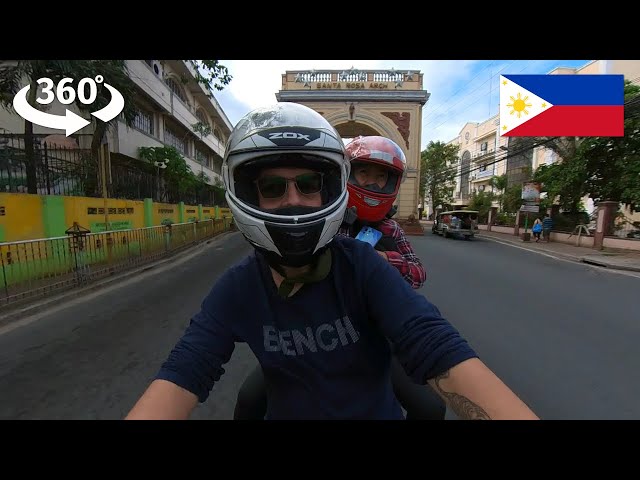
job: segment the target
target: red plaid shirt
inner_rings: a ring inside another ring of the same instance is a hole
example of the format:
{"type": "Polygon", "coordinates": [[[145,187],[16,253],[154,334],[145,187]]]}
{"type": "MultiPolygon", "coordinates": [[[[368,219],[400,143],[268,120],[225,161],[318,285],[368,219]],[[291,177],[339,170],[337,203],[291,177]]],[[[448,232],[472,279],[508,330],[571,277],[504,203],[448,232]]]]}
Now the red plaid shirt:
{"type": "MultiPolygon", "coordinates": [[[[412,288],[417,289],[423,285],[426,279],[426,271],[411,246],[399,224],[394,219],[385,219],[372,227],[382,232],[383,235],[394,239],[397,245],[398,251],[386,251],[386,253],[389,263],[399,270],[404,279],[410,284],[412,288]]],[[[349,236],[348,229],[340,229],[339,234],[349,236]]]]}

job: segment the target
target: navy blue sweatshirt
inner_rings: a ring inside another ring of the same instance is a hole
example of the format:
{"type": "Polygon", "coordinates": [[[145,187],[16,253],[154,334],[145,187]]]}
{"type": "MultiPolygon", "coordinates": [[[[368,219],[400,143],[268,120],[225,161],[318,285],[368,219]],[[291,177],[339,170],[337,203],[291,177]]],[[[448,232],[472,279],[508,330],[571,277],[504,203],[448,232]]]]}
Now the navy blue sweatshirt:
{"type": "Polygon", "coordinates": [[[170,381],[194,393],[202,403],[224,372],[223,365],[230,360],[236,342],[246,342],[262,365],[267,385],[268,419],[403,419],[402,410],[394,395],[390,378],[390,364],[392,348],[408,374],[416,382],[421,384],[467,359],[477,356],[458,332],[423,295],[413,290],[396,269],[376,253],[370,245],[351,238],[336,236],[330,245],[332,252],[332,267],[327,277],[319,282],[306,284],[291,297],[284,299],[279,296],[268,266],[261,255],[253,254],[226,271],[216,283],[201,305],[201,310],[192,318],[189,326],[162,366],[156,378],[170,381]]]}

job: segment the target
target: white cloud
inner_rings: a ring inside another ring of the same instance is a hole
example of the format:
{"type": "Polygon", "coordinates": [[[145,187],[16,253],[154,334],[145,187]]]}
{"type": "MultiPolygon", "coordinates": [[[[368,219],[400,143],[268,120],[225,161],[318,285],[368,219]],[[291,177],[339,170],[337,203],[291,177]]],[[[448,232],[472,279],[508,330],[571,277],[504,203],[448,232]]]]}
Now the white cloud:
{"type": "MultiPolygon", "coordinates": [[[[221,60],[220,63],[228,68],[229,72],[233,77],[231,82],[222,93],[216,96],[223,105],[233,101],[245,107],[246,111],[239,116],[253,109],[276,102],[275,94],[282,88],[282,76],[287,70],[336,69],[347,69],[353,67],[360,69],[371,69],[380,68],[381,62],[369,60],[339,60],[335,61],[327,60],[221,60]]],[[[229,118],[235,124],[239,118],[229,118]]]]}
{"type": "Polygon", "coordinates": [[[216,97],[233,125],[252,109],[276,102],[276,93],[282,88],[282,74],[289,70],[355,69],[381,69],[410,70],[423,73],[423,88],[430,93],[430,98],[423,110],[421,148],[425,148],[429,141],[449,141],[456,137],[467,122],[483,122],[498,113],[499,89],[499,75],[507,73],[547,73],[556,66],[579,61],[553,61],[549,60],[529,61],[495,60],[278,60],[220,60],[221,64],[227,67],[234,79],[216,97]]]}

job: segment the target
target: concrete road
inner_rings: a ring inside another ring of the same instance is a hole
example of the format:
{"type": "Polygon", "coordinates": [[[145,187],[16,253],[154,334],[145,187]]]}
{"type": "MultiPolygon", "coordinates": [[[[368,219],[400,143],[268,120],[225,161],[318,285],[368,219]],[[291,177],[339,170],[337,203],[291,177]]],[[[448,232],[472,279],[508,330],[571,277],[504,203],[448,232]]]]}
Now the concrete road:
{"type": "Polygon", "coordinates": [[[446,239],[428,232],[422,237],[409,237],[417,253],[427,266],[427,281],[421,290],[462,333],[472,344],[486,363],[544,419],[640,419],[640,381],[636,372],[640,361],[640,350],[637,345],[640,337],[640,278],[636,275],[552,258],[478,237],[474,240],[446,239]]]}
{"type": "MultiPolygon", "coordinates": [[[[120,419],[126,414],[147,386],[217,278],[233,263],[251,250],[238,232],[217,239],[199,253],[185,261],[175,262],[89,296],[48,314],[40,314],[29,324],[0,335],[0,419],[120,419]]],[[[193,419],[209,418],[214,419],[231,418],[237,390],[245,375],[257,362],[245,344],[238,346],[224,376],[216,386],[210,401],[198,407],[193,419]]]]}
{"type": "MultiPolygon", "coordinates": [[[[428,281],[421,290],[470,341],[486,363],[544,419],[617,419],[640,418],[640,386],[635,369],[640,364],[638,295],[640,279],[588,266],[561,261],[480,238],[473,241],[446,239],[429,234],[409,238],[428,269],[428,281]]],[[[251,251],[238,232],[217,240],[196,255],[161,268],[25,320],[26,325],[0,330],[0,419],[121,419],[142,393],[220,273],[251,251]]],[[[197,408],[193,419],[230,419],[239,385],[256,361],[245,345],[238,345],[221,381],[215,386],[209,400],[197,408]]]]}

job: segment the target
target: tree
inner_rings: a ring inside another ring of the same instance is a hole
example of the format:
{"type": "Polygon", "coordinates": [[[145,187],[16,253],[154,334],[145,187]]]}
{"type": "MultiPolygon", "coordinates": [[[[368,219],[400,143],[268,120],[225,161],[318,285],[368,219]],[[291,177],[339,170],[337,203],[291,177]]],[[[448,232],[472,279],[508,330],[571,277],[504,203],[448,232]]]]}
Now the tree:
{"type": "Polygon", "coordinates": [[[170,147],[138,147],[138,157],[153,166],[157,162],[167,165],[163,170],[158,169],[158,182],[160,183],[160,176],[164,180],[165,188],[164,194],[160,194],[161,187],[158,185],[158,196],[157,200],[166,201],[174,201],[175,199],[166,194],[168,189],[172,194],[177,195],[184,201],[185,197],[192,199],[211,191],[215,192],[215,197],[217,201],[223,201],[225,191],[216,180],[215,185],[209,185],[210,178],[204,172],[194,173],[182,155],[174,146],[170,147]]]}
{"type": "Polygon", "coordinates": [[[534,138],[537,142],[551,140],[545,147],[554,150],[563,160],[551,165],[542,165],[536,172],[534,179],[543,183],[543,190],[548,193],[548,202],[552,202],[557,196],[563,210],[578,213],[582,208],[582,199],[587,194],[596,202],[603,200],[610,200],[623,203],[633,211],[640,202],[640,87],[626,80],[624,85],[625,107],[624,111],[625,135],[621,137],[594,137],[588,138],[580,137],[534,138]]]}
{"type": "Polygon", "coordinates": [[[167,166],[162,172],[162,176],[167,184],[175,188],[178,194],[186,193],[194,188],[198,182],[198,178],[191,169],[184,158],[176,148],[172,146],[170,147],[138,147],[138,154],[140,159],[144,160],[153,165],[157,162],[163,163],[167,166]]]}
{"type": "Polygon", "coordinates": [[[196,80],[209,90],[209,99],[213,96],[214,90],[221,91],[230,83],[233,77],[228,73],[228,69],[224,66],[220,64],[218,60],[188,60],[195,69],[196,80]]]}
{"type": "Polygon", "coordinates": [[[431,141],[425,150],[421,152],[421,157],[420,180],[419,191],[422,202],[426,194],[430,200],[431,207],[434,211],[437,206],[442,203],[449,203],[455,186],[456,169],[451,166],[457,163],[457,157],[459,149],[459,145],[452,144],[448,145],[440,141],[435,142],[431,141]]]}
{"type": "Polygon", "coordinates": [[[624,137],[595,137],[587,139],[580,147],[577,153],[578,158],[584,163],[587,174],[585,190],[595,202],[607,200],[623,203],[633,211],[640,205],[640,87],[625,80],[625,102],[624,137]]]}
{"type": "Polygon", "coordinates": [[[210,124],[200,121],[192,125],[193,132],[198,134],[202,140],[207,136],[212,133],[212,129],[210,124]]]}
{"type": "Polygon", "coordinates": [[[504,192],[502,200],[503,202],[503,212],[513,213],[517,212],[522,204],[522,186],[518,184],[514,184],[506,188],[504,192]]]}
{"type": "Polygon", "coordinates": [[[508,178],[506,174],[502,174],[504,175],[496,176],[492,177],[490,181],[492,188],[499,192],[496,196],[499,204],[499,210],[502,211],[503,207],[503,200],[504,192],[507,187],[508,183],[508,178]]]}
{"type": "Polygon", "coordinates": [[[469,205],[469,209],[478,211],[478,218],[485,222],[488,217],[488,213],[492,206],[493,199],[495,198],[495,194],[492,192],[486,192],[482,191],[484,192],[472,193],[469,205]]]}
{"type": "MultiPolygon", "coordinates": [[[[522,151],[533,149],[537,146],[541,146],[554,152],[562,159],[560,162],[549,165],[541,165],[533,174],[530,165],[528,173],[522,172],[522,178],[531,179],[542,183],[542,191],[547,193],[548,202],[553,203],[558,196],[563,210],[578,211],[583,197],[585,193],[584,188],[586,180],[582,162],[576,158],[579,147],[586,140],[581,137],[528,137],[526,138],[518,138],[518,149],[522,151]]],[[[519,199],[515,197],[516,189],[510,188],[505,191],[504,197],[508,196],[508,202],[505,198],[505,211],[511,211],[519,199]],[[506,203],[510,204],[507,209],[506,203]]]]}
{"type": "MultiPolygon", "coordinates": [[[[210,124],[206,122],[200,121],[192,125],[193,132],[199,135],[201,141],[204,141],[204,137],[208,136],[212,132],[212,128],[210,124]]],[[[198,150],[196,153],[196,160],[201,166],[201,175],[209,180],[204,173],[204,165],[207,159],[200,156],[198,150]]]]}
{"type": "Polygon", "coordinates": [[[547,202],[555,203],[557,197],[561,208],[565,211],[577,213],[582,209],[582,200],[587,191],[586,183],[588,174],[584,160],[576,156],[571,157],[560,162],[548,165],[542,165],[535,171],[534,180],[542,184],[541,192],[547,192],[547,202]]]}

